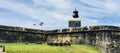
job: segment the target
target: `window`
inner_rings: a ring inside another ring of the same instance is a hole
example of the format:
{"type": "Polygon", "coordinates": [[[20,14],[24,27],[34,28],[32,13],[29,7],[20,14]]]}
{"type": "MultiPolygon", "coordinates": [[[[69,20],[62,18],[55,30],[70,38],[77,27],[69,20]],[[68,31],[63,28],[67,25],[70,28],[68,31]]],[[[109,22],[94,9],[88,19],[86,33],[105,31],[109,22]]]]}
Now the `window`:
{"type": "Polygon", "coordinates": [[[78,26],[79,26],[79,22],[75,22],[75,25],[78,26]]]}

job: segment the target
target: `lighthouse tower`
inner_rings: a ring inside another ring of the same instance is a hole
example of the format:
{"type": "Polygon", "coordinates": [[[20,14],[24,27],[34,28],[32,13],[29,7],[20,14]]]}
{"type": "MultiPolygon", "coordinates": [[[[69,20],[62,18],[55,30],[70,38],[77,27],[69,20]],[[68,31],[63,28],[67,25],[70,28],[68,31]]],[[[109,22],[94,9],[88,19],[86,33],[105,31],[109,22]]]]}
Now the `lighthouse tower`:
{"type": "Polygon", "coordinates": [[[69,27],[81,27],[81,19],[79,17],[77,9],[76,8],[74,12],[73,10],[73,14],[72,18],[69,19],[69,27]]]}

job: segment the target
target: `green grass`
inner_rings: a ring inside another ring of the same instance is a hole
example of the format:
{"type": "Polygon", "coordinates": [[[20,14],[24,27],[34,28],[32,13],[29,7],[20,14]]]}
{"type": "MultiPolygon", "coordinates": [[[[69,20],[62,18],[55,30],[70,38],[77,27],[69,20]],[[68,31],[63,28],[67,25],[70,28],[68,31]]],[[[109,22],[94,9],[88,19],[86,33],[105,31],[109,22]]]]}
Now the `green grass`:
{"type": "Polygon", "coordinates": [[[5,45],[6,51],[9,53],[100,53],[100,51],[99,51],[93,47],[92,46],[84,45],[78,45],[64,46],[49,46],[46,44],[39,45],[41,44],[35,44],[31,43],[27,45],[24,43],[0,43],[0,45],[5,45]]]}

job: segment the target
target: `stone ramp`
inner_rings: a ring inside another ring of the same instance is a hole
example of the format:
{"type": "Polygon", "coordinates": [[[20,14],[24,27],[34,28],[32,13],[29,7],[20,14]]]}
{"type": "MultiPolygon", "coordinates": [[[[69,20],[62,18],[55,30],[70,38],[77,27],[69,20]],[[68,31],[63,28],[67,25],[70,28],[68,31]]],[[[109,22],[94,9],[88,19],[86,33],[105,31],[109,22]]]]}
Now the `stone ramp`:
{"type": "Polygon", "coordinates": [[[0,53],[6,53],[5,50],[5,46],[1,46],[0,44],[0,53]]]}

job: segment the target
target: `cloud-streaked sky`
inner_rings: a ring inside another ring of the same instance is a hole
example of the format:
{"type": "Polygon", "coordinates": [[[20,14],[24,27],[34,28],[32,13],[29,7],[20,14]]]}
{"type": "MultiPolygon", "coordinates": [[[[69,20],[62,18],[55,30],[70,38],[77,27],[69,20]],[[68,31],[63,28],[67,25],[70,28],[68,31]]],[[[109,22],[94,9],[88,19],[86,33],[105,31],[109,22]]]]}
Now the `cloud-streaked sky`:
{"type": "Polygon", "coordinates": [[[79,16],[82,16],[82,26],[86,26],[99,25],[111,25],[120,26],[120,9],[119,4],[120,6],[120,0],[0,0],[0,25],[2,25],[15,26],[28,28],[41,29],[49,30],[54,29],[59,29],[68,28],[68,19],[72,17],[73,12],[76,7],[79,12],[79,16]],[[43,26],[38,26],[39,22],[44,22],[43,26]],[[38,24],[35,26],[33,26],[34,23],[38,24]]]}

